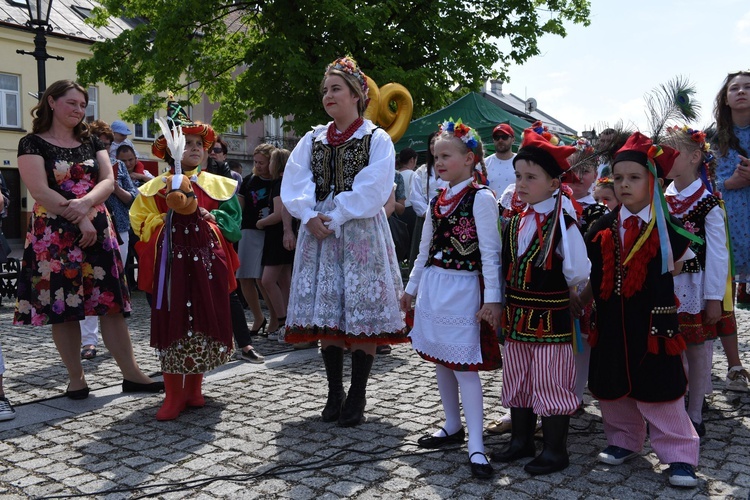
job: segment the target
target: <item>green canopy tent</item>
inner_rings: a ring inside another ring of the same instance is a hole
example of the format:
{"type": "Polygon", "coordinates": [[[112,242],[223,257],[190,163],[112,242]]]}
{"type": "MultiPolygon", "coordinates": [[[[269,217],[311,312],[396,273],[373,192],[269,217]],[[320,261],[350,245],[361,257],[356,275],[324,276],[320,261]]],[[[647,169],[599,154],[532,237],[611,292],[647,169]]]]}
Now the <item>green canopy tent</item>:
{"type": "Polygon", "coordinates": [[[442,109],[411,122],[404,135],[395,145],[396,152],[409,146],[419,153],[427,150],[427,138],[430,133],[437,130],[439,124],[451,118],[455,120],[461,118],[463,122],[476,129],[482,140],[487,155],[494,152],[494,145],[491,137],[493,128],[500,123],[509,123],[515,132],[515,139],[514,150],[519,147],[523,130],[529,127],[530,123],[516,116],[509,113],[476,93],[469,93],[442,109]]]}

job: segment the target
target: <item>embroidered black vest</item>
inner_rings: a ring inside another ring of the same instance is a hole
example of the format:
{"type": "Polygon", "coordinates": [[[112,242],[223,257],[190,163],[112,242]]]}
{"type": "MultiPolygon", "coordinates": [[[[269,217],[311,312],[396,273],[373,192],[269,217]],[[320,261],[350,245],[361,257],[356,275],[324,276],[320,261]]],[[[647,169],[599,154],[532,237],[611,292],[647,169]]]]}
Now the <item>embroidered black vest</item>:
{"type": "Polygon", "coordinates": [[[720,204],[720,199],[713,195],[710,195],[699,201],[692,210],[682,216],[675,214],[682,221],[684,228],[703,239],[704,243],[701,245],[691,242],[690,248],[697,256],[683,263],[682,273],[698,273],[705,269],[706,260],[705,227],[705,219],[709,212],[715,207],[720,204]]]}
{"type": "MultiPolygon", "coordinates": [[[[573,330],[569,309],[569,289],[562,271],[562,259],[553,251],[551,269],[547,270],[533,265],[541,250],[539,237],[535,234],[524,254],[518,254],[518,236],[523,218],[519,213],[511,218],[504,234],[502,269],[506,271],[506,300],[503,313],[502,324],[503,335],[511,340],[541,343],[571,343],[573,330]]],[[[553,216],[546,219],[542,227],[543,239],[550,237],[553,216]]],[[[553,248],[556,248],[561,238],[561,229],[558,227],[554,235],[553,248]]],[[[575,220],[566,214],[565,221],[567,227],[575,224],[575,220]]]]}
{"type": "Polygon", "coordinates": [[[360,139],[352,139],[336,147],[314,140],[311,161],[311,168],[316,185],[316,201],[322,201],[331,193],[337,194],[343,191],[351,191],[355,176],[369,163],[369,154],[372,135],[368,134],[360,139]]]}
{"type": "Polygon", "coordinates": [[[479,242],[473,212],[473,208],[477,189],[472,188],[465,194],[452,213],[440,218],[436,217],[434,213],[437,196],[430,201],[430,211],[433,227],[433,234],[426,266],[435,265],[446,269],[465,270],[472,271],[477,270],[481,272],[481,257],[479,247],[479,242]],[[434,260],[436,255],[441,252],[440,264],[434,260]]]}

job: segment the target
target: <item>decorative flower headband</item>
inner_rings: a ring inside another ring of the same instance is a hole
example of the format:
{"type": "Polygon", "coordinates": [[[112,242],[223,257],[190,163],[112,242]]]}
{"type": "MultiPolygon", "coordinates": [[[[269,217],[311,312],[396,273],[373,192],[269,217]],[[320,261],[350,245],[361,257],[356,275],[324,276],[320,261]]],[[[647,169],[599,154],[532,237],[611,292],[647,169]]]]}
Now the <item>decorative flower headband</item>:
{"type": "Polygon", "coordinates": [[[464,124],[460,118],[455,123],[451,117],[448,121],[446,121],[439,125],[439,132],[441,133],[446,132],[460,139],[469,148],[473,150],[478,144],[478,139],[479,135],[476,130],[464,124]]]}
{"type": "Polygon", "coordinates": [[[601,177],[596,180],[595,187],[606,187],[613,188],[614,186],[614,182],[612,178],[608,177],[601,177]]]}
{"type": "Polygon", "coordinates": [[[359,68],[355,60],[349,56],[344,56],[334,61],[326,67],[325,74],[326,74],[331,70],[338,70],[356,77],[360,84],[365,97],[367,97],[369,90],[366,76],[359,68]]]}

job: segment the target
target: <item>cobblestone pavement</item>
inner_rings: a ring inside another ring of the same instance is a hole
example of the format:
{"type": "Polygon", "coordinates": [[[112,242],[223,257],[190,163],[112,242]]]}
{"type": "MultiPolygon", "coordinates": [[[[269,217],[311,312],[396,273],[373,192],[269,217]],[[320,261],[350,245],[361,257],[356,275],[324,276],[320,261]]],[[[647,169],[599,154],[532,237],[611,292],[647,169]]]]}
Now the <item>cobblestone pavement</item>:
{"type": "MultiPolygon", "coordinates": [[[[136,498],[149,495],[165,498],[559,498],[748,498],[750,487],[750,395],[722,392],[727,363],[719,345],[716,349],[713,392],[705,418],[708,435],[702,440],[698,488],[687,490],[669,488],[662,466],[648,445],[641,456],[618,467],[597,463],[596,454],[606,446],[597,404],[588,397],[584,414],[572,418],[569,444],[571,467],[550,476],[531,477],[522,470],[526,460],[496,468],[494,480],[484,482],[471,479],[465,446],[430,452],[417,448],[416,439],[441,424],[443,416],[432,365],[418,358],[407,345],[395,346],[391,355],[377,357],[368,391],[367,422],[347,430],[319,421],[326,392],[325,375],[317,349],[292,351],[277,342],[259,339],[255,346],[267,359],[262,366],[235,361],[205,376],[206,408],[187,410],[177,421],[157,422],[154,417],[164,395],[121,395],[120,377],[113,360],[101,343],[95,360],[83,362],[93,395],[81,402],[61,397],[66,385],[65,372],[47,329],[11,327],[12,309],[8,300],[0,309],[1,339],[6,359],[5,388],[19,415],[15,420],[0,423],[0,494],[3,498],[58,497],[136,498]]],[[[148,309],[142,295],[136,293],[129,323],[138,361],[147,373],[158,373],[159,365],[148,345],[148,309]]],[[[483,374],[486,422],[505,413],[499,405],[501,372],[483,374]]],[[[750,312],[738,311],[743,362],[750,367],[750,312]]],[[[504,446],[508,436],[486,437],[488,451],[504,446]]]]}

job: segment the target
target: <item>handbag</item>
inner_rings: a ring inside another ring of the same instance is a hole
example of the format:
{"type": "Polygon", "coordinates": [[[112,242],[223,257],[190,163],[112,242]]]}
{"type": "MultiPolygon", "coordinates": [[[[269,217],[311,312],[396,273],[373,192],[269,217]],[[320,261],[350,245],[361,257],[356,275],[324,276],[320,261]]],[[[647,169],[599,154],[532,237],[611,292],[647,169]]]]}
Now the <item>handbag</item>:
{"type": "Polygon", "coordinates": [[[401,261],[408,259],[411,245],[411,237],[407,224],[396,216],[392,214],[388,219],[388,221],[398,260],[401,261]]]}

